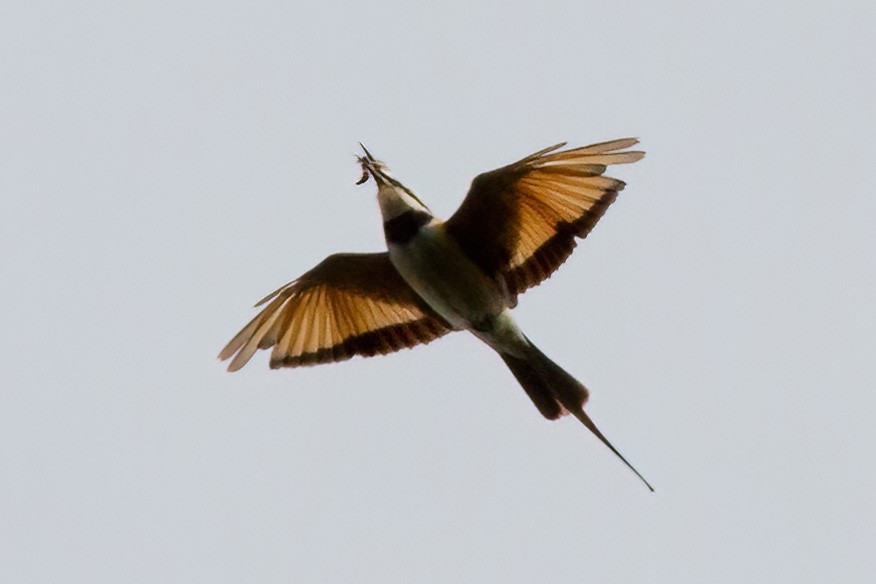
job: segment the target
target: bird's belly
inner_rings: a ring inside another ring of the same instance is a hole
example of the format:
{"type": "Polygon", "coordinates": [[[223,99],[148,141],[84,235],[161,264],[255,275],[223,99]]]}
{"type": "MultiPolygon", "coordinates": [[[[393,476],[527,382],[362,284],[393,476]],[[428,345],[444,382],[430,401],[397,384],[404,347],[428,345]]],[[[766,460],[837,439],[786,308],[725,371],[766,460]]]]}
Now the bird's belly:
{"type": "Polygon", "coordinates": [[[432,225],[421,229],[419,233],[405,244],[388,244],[390,259],[402,277],[425,302],[456,329],[476,329],[486,326],[506,308],[506,299],[496,282],[489,278],[464,254],[456,243],[444,233],[442,225],[432,225]]]}

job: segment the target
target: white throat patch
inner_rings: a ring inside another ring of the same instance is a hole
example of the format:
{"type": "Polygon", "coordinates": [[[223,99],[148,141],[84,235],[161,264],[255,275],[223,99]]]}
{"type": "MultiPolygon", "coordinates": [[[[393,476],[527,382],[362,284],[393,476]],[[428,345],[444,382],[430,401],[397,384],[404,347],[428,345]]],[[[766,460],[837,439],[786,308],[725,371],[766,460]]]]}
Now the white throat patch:
{"type": "Polygon", "coordinates": [[[431,215],[431,211],[402,189],[391,184],[385,184],[379,186],[378,195],[378,201],[384,222],[392,219],[407,211],[424,211],[431,215]]]}

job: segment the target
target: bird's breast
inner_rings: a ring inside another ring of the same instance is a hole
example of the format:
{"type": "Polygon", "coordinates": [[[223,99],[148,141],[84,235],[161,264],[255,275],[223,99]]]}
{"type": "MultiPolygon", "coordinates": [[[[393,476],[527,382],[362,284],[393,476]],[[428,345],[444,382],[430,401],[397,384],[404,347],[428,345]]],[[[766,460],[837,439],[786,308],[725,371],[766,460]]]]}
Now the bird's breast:
{"type": "Polygon", "coordinates": [[[434,222],[422,227],[404,243],[394,242],[388,238],[388,248],[391,261],[402,277],[428,305],[457,329],[478,329],[478,324],[496,318],[507,307],[507,300],[497,284],[483,273],[463,252],[457,243],[446,234],[442,223],[434,222]]]}

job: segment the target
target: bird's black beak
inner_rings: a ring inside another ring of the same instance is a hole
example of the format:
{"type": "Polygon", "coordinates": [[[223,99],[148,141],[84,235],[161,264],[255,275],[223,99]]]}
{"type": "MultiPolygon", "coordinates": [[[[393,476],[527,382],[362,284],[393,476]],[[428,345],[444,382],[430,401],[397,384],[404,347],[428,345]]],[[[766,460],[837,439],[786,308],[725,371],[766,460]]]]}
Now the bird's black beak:
{"type": "Polygon", "coordinates": [[[355,183],[358,185],[364,184],[371,176],[379,186],[387,182],[382,175],[383,163],[374,158],[374,157],[361,142],[359,144],[365,154],[356,158],[362,167],[362,177],[355,183]]]}
{"type": "Polygon", "coordinates": [[[367,149],[360,141],[359,145],[365,154],[365,158],[369,161],[371,162],[375,162],[376,160],[367,149]]]}

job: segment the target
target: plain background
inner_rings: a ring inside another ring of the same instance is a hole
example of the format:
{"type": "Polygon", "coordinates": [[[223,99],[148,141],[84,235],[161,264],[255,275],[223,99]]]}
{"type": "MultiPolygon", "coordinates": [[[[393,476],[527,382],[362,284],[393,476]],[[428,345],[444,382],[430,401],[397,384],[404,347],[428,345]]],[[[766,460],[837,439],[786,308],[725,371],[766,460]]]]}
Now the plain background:
{"type": "Polygon", "coordinates": [[[876,569],[876,433],[873,428],[876,332],[876,175],[872,149],[876,114],[876,11],[872,2],[441,2],[13,2],[0,17],[0,268],[0,463],[0,579],[4,582],[868,582],[876,569]],[[604,431],[658,488],[653,495],[575,420],[543,421],[494,353],[462,333],[410,352],[307,369],[270,371],[261,353],[241,373],[228,374],[214,356],[254,312],[250,304],[335,251],[374,251],[384,246],[373,183],[357,188],[356,141],[362,141],[441,216],[453,212],[475,175],[563,139],[575,145],[636,135],[649,155],[640,163],[611,169],[630,186],[556,276],[523,297],[515,314],[530,337],[593,390],[589,410],[604,431]]]}

